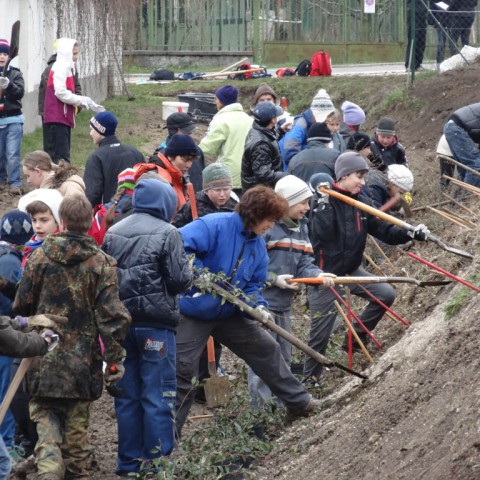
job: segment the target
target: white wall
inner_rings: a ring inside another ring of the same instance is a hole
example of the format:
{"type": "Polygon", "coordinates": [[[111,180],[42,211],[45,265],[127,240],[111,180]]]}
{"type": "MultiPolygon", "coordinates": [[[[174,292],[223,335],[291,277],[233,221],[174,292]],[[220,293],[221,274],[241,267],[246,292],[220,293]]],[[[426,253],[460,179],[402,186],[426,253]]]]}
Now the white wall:
{"type": "Polygon", "coordinates": [[[25,126],[25,133],[29,133],[42,124],[37,113],[38,89],[41,74],[46,65],[46,61],[53,52],[54,41],[57,36],[75,38],[80,42],[81,50],[78,66],[83,92],[98,102],[104,100],[108,93],[118,93],[120,82],[119,72],[114,59],[114,54],[122,65],[121,24],[120,12],[108,12],[108,0],[0,0],[0,38],[5,38],[10,41],[11,27],[16,20],[21,21],[19,55],[11,64],[21,70],[24,76],[26,89],[23,101],[23,111],[26,119],[25,126]]]}

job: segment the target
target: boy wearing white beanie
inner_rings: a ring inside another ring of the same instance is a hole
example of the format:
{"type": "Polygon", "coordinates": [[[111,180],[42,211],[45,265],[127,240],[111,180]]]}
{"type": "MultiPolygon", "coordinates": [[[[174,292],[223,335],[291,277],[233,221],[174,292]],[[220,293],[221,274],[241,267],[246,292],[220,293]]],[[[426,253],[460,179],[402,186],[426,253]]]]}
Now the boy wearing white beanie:
{"type": "MultiPolygon", "coordinates": [[[[292,175],[287,175],[278,181],[274,190],[287,201],[289,206],[288,216],[275,224],[264,236],[269,257],[269,287],[264,290],[264,297],[268,302],[270,311],[274,316],[275,322],[284,329],[291,333],[291,309],[293,301],[294,293],[299,288],[297,283],[288,283],[293,277],[325,277],[324,286],[333,285],[331,278],[335,276],[325,273],[314,264],[313,251],[308,235],[308,229],[304,217],[310,208],[310,200],[313,195],[308,185],[302,180],[292,175]]],[[[258,407],[262,404],[271,400],[272,394],[263,381],[249,369],[248,382],[252,406],[258,407]]],[[[274,333],[270,333],[280,345],[283,357],[289,365],[291,359],[291,344],[274,333]]]]}

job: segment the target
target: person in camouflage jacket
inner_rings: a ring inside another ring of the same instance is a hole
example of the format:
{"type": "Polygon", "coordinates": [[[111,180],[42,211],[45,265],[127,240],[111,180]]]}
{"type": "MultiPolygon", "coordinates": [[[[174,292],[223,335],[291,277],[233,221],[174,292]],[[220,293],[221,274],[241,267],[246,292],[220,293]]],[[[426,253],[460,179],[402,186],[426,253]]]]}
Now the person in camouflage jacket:
{"type": "Polygon", "coordinates": [[[115,365],[117,374],[111,373],[109,368],[104,378],[108,382],[115,382],[122,377],[124,351],[121,345],[131,320],[128,312],[119,299],[117,274],[114,259],[100,250],[97,246],[94,239],[85,235],[92,223],[92,208],[85,196],[69,196],[63,200],[59,210],[63,232],[47,236],[42,246],[31,255],[22,274],[14,304],[14,313],[33,316],[40,308],[42,313],[51,313],[67,317],[60,346],[45,357],[35,359],[26,377],[27,392],[31,395],[30,414],[37,427],[38,439],[35,449],[39,479],[62,480],[65,476],[78,479],[90,479],[87,469],[90,450],[87,434],[91,401],[99,398],[102,392],[102,359],[109,365],[115,365]],[[105,347],[103,358],[100,345],[100,335],[105,347]]]}

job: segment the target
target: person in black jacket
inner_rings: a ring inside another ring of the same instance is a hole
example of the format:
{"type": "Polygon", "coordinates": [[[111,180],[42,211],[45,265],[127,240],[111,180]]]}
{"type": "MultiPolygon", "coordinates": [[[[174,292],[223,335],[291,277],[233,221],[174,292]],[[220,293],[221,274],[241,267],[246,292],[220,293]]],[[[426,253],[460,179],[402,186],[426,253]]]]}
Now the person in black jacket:
{"type": "Polygon", "coordinates": [[[90,121],[90,136],[92,137],[94,144],[98,145],[98,149],[91,153],[87,161],[84,174],[84,180],[86,188],[85,194],[93,207],[108,201],[114,196],[117,190],[118,180],[118,175],[124,170],[128,168],[133,168],[135,164],[144,162],[144,155],[132,146],[120,142],[115,133],[118,122],[115,116],[110,112],[102,112],[96,114],[90,121]]]}
{"type": "Polygon", "coordinates": [[[21,189],[21,144],[23,133],[23,129],[24,117],[22,113],[22,105],[21,101],[24,95],[24,79],[20,70],[9,66],[7,72],[3,72],[8,61],[10,53],[10,46],[7,40],[0,39],[0,152],[0,190],[8,186],[10,194],[19,195],[23,193],[21,189]]]}
{"type": "Polygon", "coordinates": [[[398,164],[404,165],[408,167],[408,163],[403,145],[399,143],[395,128],[395,121],[389,117],[383,117],[379,119],[376,130],[371,143],[371,153],[368,157],[372,163],[373,167],[384,172],[389,165],[398,164]]]}
{"type": "Polygon", "coordinates": [[[277,181],[285,175],[283,171],[282,160],[275,131],[275,126],[277,122],[277,117],[283,114],[283,109],[270,102],[261,102],[256,105],[252,111],[254,121],[246,139],[245,148],[242,160],[241,173],[241,180],[243,193],[247,190],[259,184],[263,184],[272,188],[274,187],[277,181]]]}
{"type": "Polygon", "coordinates": [[[325,173],[334,178],[334,166],[339,153],[336,149],[331,148],[332,134],[325,122],[312,124],[307,133],[307,148],[296,154],[291,160],[288,166],[287,174],[291,174],[301,179],[308,184],[313,174],[320,173],[325,173]]]}
{"type": "MultiPolygon", "coordinates": [[[[444,127],[444,134],[451,151],[454,159],[480,173],[480,151],[479,147],[480,141],[480,103],[475,103],[463,107],[455,111],[450,117],[444,127]]],[[[480,176],[458,167],[458,175],[461,180],[475,186],[480,186],[480,176]]]]}
{"type": "MultiPolygon", "coordinates": [[[[419,225],[414,233],[410,234],[405,230],[383,221],[372,215],[355,208],[334,197],[329,197],[327,202],[319,202],[310,216],[309,231],[317,266],[324,271],[341,276],[368,276],[372,275],[361,266],[368,233],[388,244],[402,244],[414,238],[418,240],[425,240],[428,230],[424,225],[419,225]]],[[[334,302],[336,298],[330,289],[311,287],[308,295],[312,321],[311,325],[309,345],[321,354],[325,353],[336,316],[334,302]]],[[[345,152],[339,156],[335,165],[336,180],[332,188],[341,194],[357,199],[365,182],[364,178],[369,168],[364,158],[358,152],[345,152]]],[[[370,332],[374,329],[386,310],[371,299],[356,285],[351,285],[351,293],[370,301],[360,318],[362,322],[370,332]]],[[[395,290],[388,284],[380,283],[364,285],[366,289],[388,306],[393,304],[395,297],[395,290]]],[[[322,366],[312,359],[307,359],[304,370],[305,378],[314,377],[318,378],[322,371],[322,366]]],[[[356,323],[354,327],[363,343],[367,343],[370,336],[356,323]]],[[[336,291],[342,295],[341,287],[336,286],[336,291]]]]}

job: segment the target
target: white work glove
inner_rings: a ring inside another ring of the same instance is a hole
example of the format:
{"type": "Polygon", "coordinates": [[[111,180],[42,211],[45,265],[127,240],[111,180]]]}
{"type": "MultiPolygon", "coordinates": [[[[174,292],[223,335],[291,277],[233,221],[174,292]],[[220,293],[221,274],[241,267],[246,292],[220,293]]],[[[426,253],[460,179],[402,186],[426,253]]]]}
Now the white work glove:
{"type": "Polygon", "coordinates": [[[49,352],[56,348],[59,342],[59,335],[49,329],[46,329],[41,335],[45,340],[48,344],[48,349],[47,349],[49,352]]]}
{"type": "Polygon", "coordinates": [[[288,274],[280,274],[282,275],[277,275],[273,283],[275,286],[281,289],[285,289],[298,290],[299,288],[298,284],[296,283],[289,283],[288,280],[292,279],[294,275],[288,274]]]}
{"type": "Polygon", "coordinates": [[[255,312],[259,314],[262,317],[262,321],[265,322],[270,321],[274,322],[274,320],[273,316],[264,305],[255,308],[255,312]]]}
{"type": "Polygon", "coordinates": [[[92,111],[96,113],[105,111],[105,109],[103,106],[96,103],[89,97],[85,96],[81,96],[80,102],[80,106],[84,108],[92,111]]]}
{"type": "Polygon", "coordinates": [[[0,79],[0,89],[5,90],[8,88],[10,82],[9,78],[1,76],[0,79]]]}
{"type": "Polygon", "coordinates": [[[413,231],[408,231],[408,235],[415,240],[422,241],[426,241],[428,236],[430,233],[429,229],[423,224],[419,224],[413,231]]]}
{"type": "Polygon", "coordinates": [[[326,287],[331,287],[335,286],[335,283],[333,279],[337,277],[336,276],[335,274],[323,272],[316,277],[323,280],[323,286],[326,287]]]}

